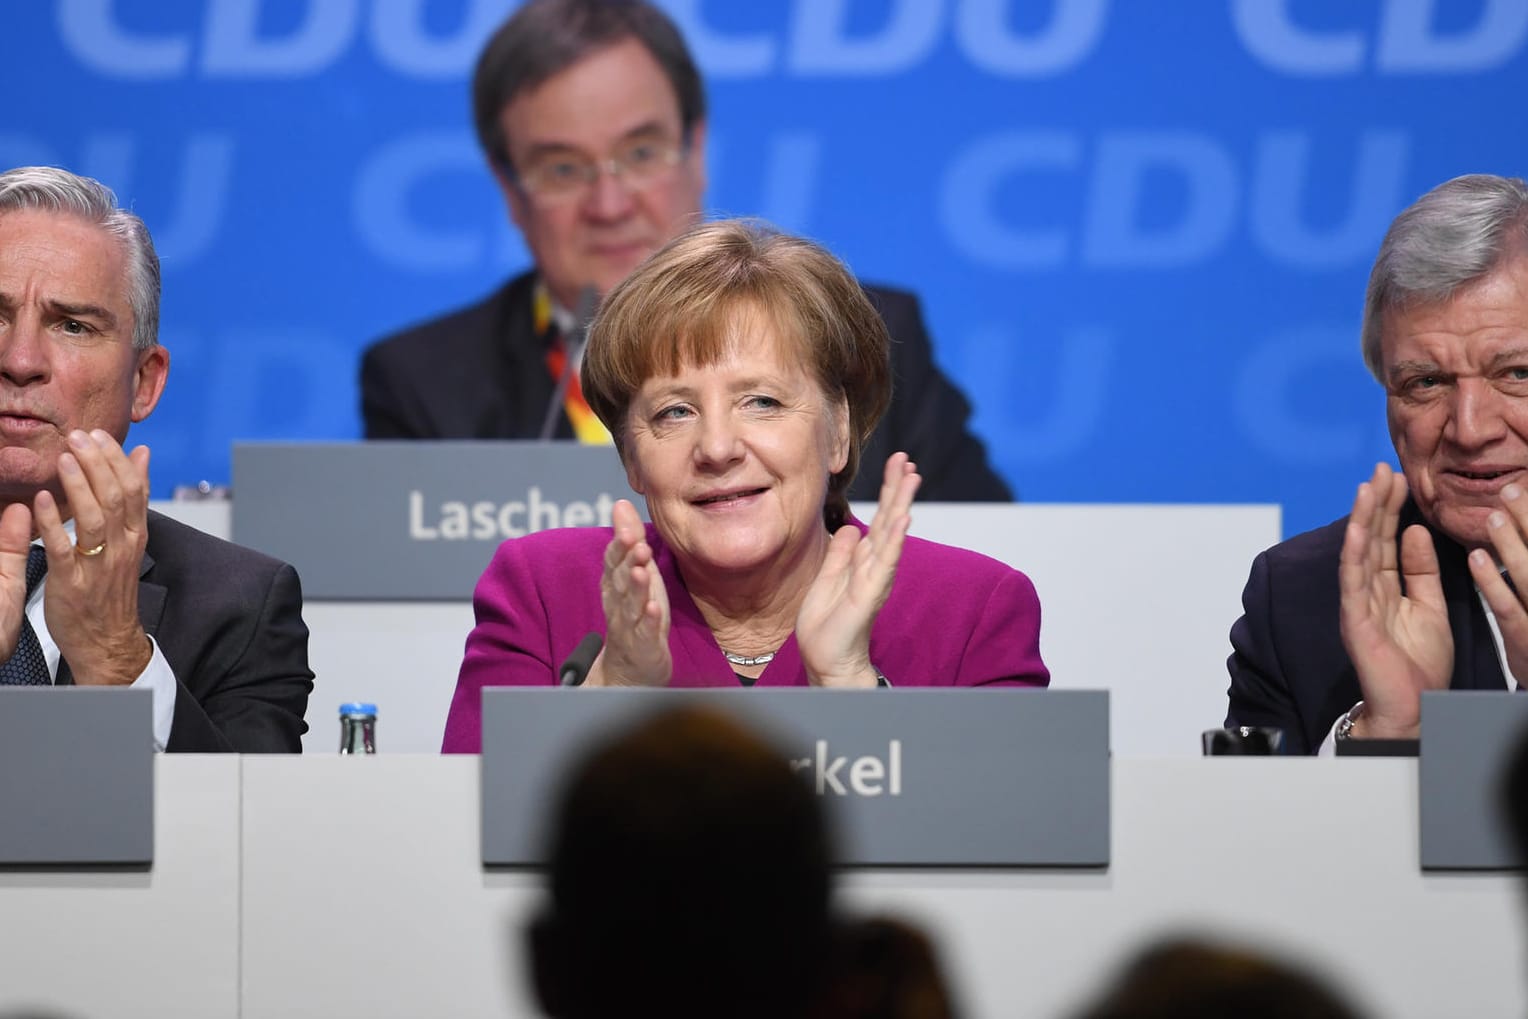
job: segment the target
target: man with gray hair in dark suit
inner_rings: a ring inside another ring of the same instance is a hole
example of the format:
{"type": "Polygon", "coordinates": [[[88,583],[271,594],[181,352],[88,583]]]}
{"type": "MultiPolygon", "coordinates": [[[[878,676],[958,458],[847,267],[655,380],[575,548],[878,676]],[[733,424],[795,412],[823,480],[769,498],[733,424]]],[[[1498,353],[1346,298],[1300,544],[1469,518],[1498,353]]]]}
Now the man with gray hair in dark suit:
{"type": "Polygon", "coordinates": [[[1228,725],[1282,727],[1289,751],[1308,754],[1348,739],[1418,739],[1421,693],[1441,689],[1515,689],[1528,678],[1528,543],[1528,185],[1520,179],[1478,174],[1453,179],[1426,193],[1392,222],[1371,272],[1361,333],[1364,360],[1385,391],[1388,424],[1401,471],[1382,463],[1359,489],[1349,517],[1293,538],[1258,556],[1243,595],[1245,613],[1232,629],[1228,725]]]}
{"type": "Polygon", "coordinates": [[[111,191],[97,182],[53,167],[24,167],[0,175],[0,569],[0,685],[134,686],[152,691],[154,746],[168,751],[299,751],[311,681],[298,578],[290,566],[191,529],[149,510],[148,447],[123,450],[129,426],[150,416],[164,391],[171,356],[157,341],[161,269],[148,230],[138,216],[119,208],[111,191]]]}

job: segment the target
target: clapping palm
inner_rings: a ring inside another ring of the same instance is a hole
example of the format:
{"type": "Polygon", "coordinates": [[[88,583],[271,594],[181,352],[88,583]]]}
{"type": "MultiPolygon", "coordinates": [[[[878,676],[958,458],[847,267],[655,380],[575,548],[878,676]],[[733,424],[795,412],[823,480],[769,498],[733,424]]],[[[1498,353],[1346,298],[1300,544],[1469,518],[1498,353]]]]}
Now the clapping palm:
{"type": "Polygon", "coordinates": [[[875,674],[869,655],[870,632],[877,615],[889,596],[910,522],[910,508],[921,479],[906,454],[898,452],[887,459],[877,510],[867,534],[846,523],[833,535],[823,565],[807,593],[797,617],[796,638],[809,681],[822,686],[872,686],[875,674]]]}
{"type": "Polygon", "coordinates": [[[1428,529],[1415,524],[1403,534],[1398,558],[1395,538],[1407,489],[1404,478],[1381,463],[1370,480],[1359,487],[1345,536],[1339,568],[1341,636],[1348,654],[1355,667],[1364,698],[1366,726],[1372,735],[1411,736],[1419,723],[1421,692],[1448,688],[1453,667],[1454,647],[1435,549],[1428,529]]]}

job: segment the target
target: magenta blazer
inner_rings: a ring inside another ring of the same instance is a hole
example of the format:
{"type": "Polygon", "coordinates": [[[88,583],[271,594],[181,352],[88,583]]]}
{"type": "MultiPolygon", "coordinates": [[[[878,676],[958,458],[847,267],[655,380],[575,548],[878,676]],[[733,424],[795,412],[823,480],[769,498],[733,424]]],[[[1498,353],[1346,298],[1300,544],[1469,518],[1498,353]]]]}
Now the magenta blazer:
{"type": "MultiPolygon", "coordinates": [[[[977,553],[911,537],[907,538],[893,588],[871,631],[870,657],[893,686],[1049,685],[1049,674],[1039,652],[1040,605],[1033,585],[1023,573],[977,553]]],[[[443,752],[477,753],[480,748],[481,690],[491,685],[552,685],[563,660],[589,631],[606,632],[600,594],[603,554],[614,533],[611,528],[570,528],[540,532],[502,542],[474,591],[475,626],[469,636],[443,738],[443,752]]],[[[645,533],[666,586],[671,613],[670,643],[674,687],[738,686],[739,682],[684,585],[671,552],[650,523],[645,533]]],[[[754,685],[771,687],[809,685],[795,640],[791,635],[754,685]]]]}

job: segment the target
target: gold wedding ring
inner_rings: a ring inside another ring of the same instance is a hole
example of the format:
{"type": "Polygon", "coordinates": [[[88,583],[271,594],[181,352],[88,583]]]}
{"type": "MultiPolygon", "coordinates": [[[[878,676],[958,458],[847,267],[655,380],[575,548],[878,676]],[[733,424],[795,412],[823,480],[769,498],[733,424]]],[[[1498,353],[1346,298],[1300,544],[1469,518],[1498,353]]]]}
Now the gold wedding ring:
{"type": "Polygon", "coordinates": [[[107,546],[104,540],[90,549],[83,549],[76,546],[76,552],[81,555],[87,557],[93,557],[102,553],[107,546]]]}

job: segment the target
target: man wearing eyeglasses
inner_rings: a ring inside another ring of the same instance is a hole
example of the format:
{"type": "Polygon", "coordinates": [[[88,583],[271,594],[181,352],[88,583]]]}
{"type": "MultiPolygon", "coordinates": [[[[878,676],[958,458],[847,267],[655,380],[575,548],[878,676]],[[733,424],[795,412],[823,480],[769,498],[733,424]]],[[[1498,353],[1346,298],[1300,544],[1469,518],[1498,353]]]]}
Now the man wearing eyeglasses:
{"type": "MultiPolygon", "coordinates": [[[[476,130],[510,212],[537,264],[483,301],[381,340],[366,350],[361,367],[362,411],[367,439],[572,438],[596,444],[610,438],[584,403],[577,381],[579,338],[596,302],[648,255],[701,218],[707,130],[703,82],[681,35],[666,15],[644,0],[529,0],[487,42],[474,74],[473,102],[476,130]]],[[[863,463],[882,464],[893,451],[907,450],[924,477],[920,498],[958,501],[1007,501],[1012,493],[987,463],[984,447],[966,428],[970,405],[934,363],[916,298],[904,292],[865,287],[891,331],[895,390],[892,406],[864,451],[863,463]]],[[[867,470],[849,492],[852,499],[875,499],[880,472],[867,470]]]]}

